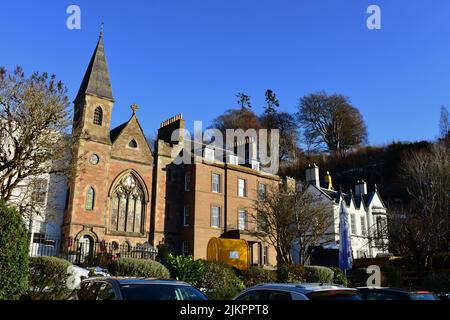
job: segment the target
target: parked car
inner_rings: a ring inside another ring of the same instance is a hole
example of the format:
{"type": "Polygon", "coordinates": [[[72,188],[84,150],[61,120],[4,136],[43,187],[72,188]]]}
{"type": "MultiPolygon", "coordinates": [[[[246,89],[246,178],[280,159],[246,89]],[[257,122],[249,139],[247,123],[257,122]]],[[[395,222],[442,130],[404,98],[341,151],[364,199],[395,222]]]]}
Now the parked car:
{"type": "Polygon", "coordinates": [[[356,289],[363,300],[419,300],[439,300],[439,298],[433,293],[429,291],[407,290],[392,288],[372,287],[360,287],[356,289]]]}
{"type": "Polygon", "coordinates": [[[207,300],[207,298],[202,292],[190,285],[181,281],[137,278],[102,277],[100,278],[92,278],[82,281],[80,288],[74,294],[73,300],[207,300]]]}
{"type": "Polygon", "coordinates": [[[247,289],[240,293],[234,300],[255,301],[261,300],[265,301],[270,300],[361,300],[356,289],[330,284],[308,283],[294,284],[296,283],[269,283],[267,284],[260,284],[247,289]]]}
{"type": "Polygon", "coordinates": [[[449,300],[450,302],[450,292],[439,292],[441,293],[437,294],[438,298],[442,300],[449,300]]]}

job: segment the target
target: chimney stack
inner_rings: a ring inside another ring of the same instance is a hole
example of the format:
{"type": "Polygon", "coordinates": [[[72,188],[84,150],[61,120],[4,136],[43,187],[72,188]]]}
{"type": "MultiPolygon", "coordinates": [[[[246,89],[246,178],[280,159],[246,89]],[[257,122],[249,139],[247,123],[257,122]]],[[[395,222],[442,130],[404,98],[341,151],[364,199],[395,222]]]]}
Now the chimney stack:
{"type": "Polygon", "coordinates": [[[320,187],[319,170],[319,169],[316,164],[313,164],[313,166],[309,165],[308,164],[308,168],[306,170],[306,181],[311,184],[316,186],[318,188],[320,187]]]}
{"type": "Polygon", "coordinates": [[[158,130],[158,137],[157,135],[158,140],[162,140],[168,143],[178,144],[184,142],[184,136],[185,122],[183,119],[182,114],[179,114],[161,123],[160,127],[158,130]],[[172,135],[175,130],[179,130],[177,133],[178,142],[172,141],[172,135]]]}
{"type": "Polygon", "coordinates": [[[358,180],[355,186],[355,194],[356,196],[365,195],[367,194],[367,183],[363,180],[359,181],[358,180]]]}

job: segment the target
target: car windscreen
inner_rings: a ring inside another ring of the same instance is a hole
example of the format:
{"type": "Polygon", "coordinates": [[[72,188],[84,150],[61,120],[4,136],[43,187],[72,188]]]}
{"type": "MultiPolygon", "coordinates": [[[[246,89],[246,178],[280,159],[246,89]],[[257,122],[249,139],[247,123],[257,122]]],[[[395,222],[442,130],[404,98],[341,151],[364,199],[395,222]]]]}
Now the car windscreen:
{"type": "Polygon", "coordinates": [[[409,293],[409,296],[411,300],[439,300],[434,294],[430,293],[409,293]]]}
{"type": "Polygon", "coordinates": [[[166,284],[125,284],[120,286],[122,295],[124,300],[208,300],[199,290],[189,286],[166,284]]]}
{"type": "Polygon", "coordinates": [[[318,291],[307,294],[307,297],[311,300],[362,300],[360,296],[358,295],[356,291],[346,290],[325,290],[321,291],[318,291]]]}

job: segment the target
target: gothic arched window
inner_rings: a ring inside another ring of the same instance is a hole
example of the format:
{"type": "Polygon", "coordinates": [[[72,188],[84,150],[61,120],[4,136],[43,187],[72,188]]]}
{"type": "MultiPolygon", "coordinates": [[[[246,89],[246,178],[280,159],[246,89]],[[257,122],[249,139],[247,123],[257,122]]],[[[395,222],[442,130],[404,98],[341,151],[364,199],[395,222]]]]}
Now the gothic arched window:
{"type": "Polygon", "coordinates": [[[95,193],[94,189],[91,187],[90,187],[87,192],[86,197],[86,207],[85,205],[86,210],[92,210],[94,209],[95,193]]]}
{"type": "Polygon", "coordinates": [[[99,106],[95,109],[94,114],[93,123],[96,125],[102,126],[103,114],[102,108],[99,106]]]}
{"type": "Polygon", "coordinates": [[[124,176],[114,190],[112,196],[111,215],[110,226],[112,230],[126,232],[143,233],[143,224],[145,208],[145,202],[143,188],[137,180],[132,174],[124,176]]]}

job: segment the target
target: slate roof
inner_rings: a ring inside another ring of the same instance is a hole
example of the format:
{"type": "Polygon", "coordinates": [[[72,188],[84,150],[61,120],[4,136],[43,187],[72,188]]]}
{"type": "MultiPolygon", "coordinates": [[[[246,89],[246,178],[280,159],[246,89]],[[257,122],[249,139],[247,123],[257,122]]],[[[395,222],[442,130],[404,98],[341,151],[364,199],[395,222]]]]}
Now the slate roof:
{"type": "Polygon", "coordinates": [[[337,203],[339,203],[339,199],[341,195],[345,201],[346,205],[349,206],[353,198],[356,208],[360,208],[361,204],[364,204],[366,208],[369,206],[373,198],[377,192],[378,191],[373,191],[367,194],[360,196],[361,195],[356,196],[351,193],[345,193],[320,187],[321,188],[317,188],[317,187],[313,185],[316,188],[328,197],[337,203]]]}
{"type": "Polygon", "coordinates": [[[111,130],[110,131],[110,137],[111,143],[114,143],[120,135],[122,131],[126,128],[133,118],[135,118],[138,126],[150,151],[152,152],[152,147],[148,142],[143,129],[136,115],[137,114],[133,114],[131,118],[126,122],[118,126],[111,130]]]}
{"type": "Polygon", "coordinates": [[[112,143],[116,142],[115,141],[118,137],[122,131],[127,125],[130,122],[128,121],[118,126],[110,131],[110,138],[112,143]]]}
{"type": "Polygon", "coordinates": [[[110,79],[105,54],[102,34],[101,33],[98,42],[93,54],[79,90],[74,103],[81,98],[86,94],[91,94],[96,96],[114,101],[110,79]]]}

